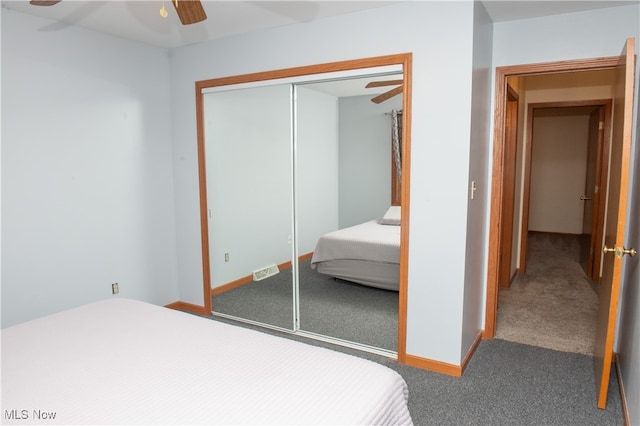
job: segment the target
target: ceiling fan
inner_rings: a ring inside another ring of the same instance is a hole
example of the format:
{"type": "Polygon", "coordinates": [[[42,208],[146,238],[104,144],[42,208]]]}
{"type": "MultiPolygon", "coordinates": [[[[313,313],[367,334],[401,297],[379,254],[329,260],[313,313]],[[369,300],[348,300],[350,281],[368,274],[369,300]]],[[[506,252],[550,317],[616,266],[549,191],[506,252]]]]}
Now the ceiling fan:
{"type": "Polygon", "coordinates": [[[367,88],[387,86],[398,86],[375,97],[370,100],[377,104],[379,104],[403,92],[403,80],[389,80],[385,81],[377,81],[368,83],[365,87],[367,88]]]}
{"type": "MultiPolygon", "coordinates": [[[[203,21],[207,19],[204,9],[200,0],[171,0],[174,6],[182,24],[187,25],[203,21]]],[[[41,6],[51,6],[60,2],[62,0],[30,0],[30,5],[41,6]]],[[[166,10],[163,5],[161,12],[161,16],[166,17],[166,10]]]]}

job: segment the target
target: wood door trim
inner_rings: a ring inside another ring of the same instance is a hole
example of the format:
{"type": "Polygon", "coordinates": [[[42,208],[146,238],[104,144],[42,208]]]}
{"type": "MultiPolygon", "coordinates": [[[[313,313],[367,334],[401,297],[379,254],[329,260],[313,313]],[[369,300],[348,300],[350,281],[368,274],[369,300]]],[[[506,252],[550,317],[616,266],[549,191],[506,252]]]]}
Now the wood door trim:
{"type": "Polygon", "coordinates": [[[167,308],[195,314],[202,316],[208,317],[212,317],[211,311],[207,311],[204,307],[197,305],[181,301],[177,301],[164,306],[167,308]]]}
{"type": "Polygon", "coordinates": [[[485,312],[485,325],[482,338],[489,339],[495,337],[497,301],[498,295],[498,270],[499,244],[501,236],[500,227],[503,190],[502,183],[504,169],[503,165],[504,137],[504,123],[506,111],[505,95],[508,77],[593,70],[602,70],[615,68],[618,63],[618,56],[611,57],[528,64],[505,66],[496,68],[495,92],[494,128],[492,180],[491,189],[488,249],[486,301],[485,312]]]}
{"type": "Polygon", "coordinates": [[[195,90],[196,108],[197,146],[200,211],[201,237],[201,254],[204,292],[203,305],[204,310],[211,313],[212,311],[211,276],[210,265],[209,246],[208,211],[207,202],[206,163],[204,133],[204,99],[201,88],[196,82],[195,90]]]}
{"type": "Polygon", "coordinates": [[[461,377],[466,369],[472,357],[482,340],[482,336],[479,332],[466,354],[460,365],[451,364],[424,358],[412,355],[407,355],[406,360],[406,365],[440,373],[456,377],[461,377]]]}
{"type": "MultiPolygon", "coordinates": [[[[597,216],[597,224],[595,232],[592,234],[596,241],[602,242],[604,237],[605,216],[606,208],[606,199],[608,184],[608,167],[603,166],[609,164],[609,156],[612,139],[612,100],[608,100],[604,107],[604,130],[602,144],[598,140],[597,155],[598,155],[596,171],[596,176],[599,183],[599,189],[597,197],[594,197],[598,204],[594,211],[597,216]]],[[[601,272],[602,251],[596,246],[594,252],[593,260],[594,266],[594,278],[599,281],[601,272]]]]}
{"type": "Polygon", "coordinates": [[[505,119],[511,126],[505,126],[505,140],[503,162],[504,166],[503,175],[503,191],[501,220],[500,229],[501,234],[499,264],[499,286],[503,288],[509,288],[512,281],[511,264],[512,266],[515,202],[515,181],[517,154],[517,141],[519,106],[518,95],[508,83],[507,86],[507,102],[505,119]]]}
{"type": "Polygon", "coordinates": [[[530,197],[530,184],[531,178],[532,156],[533,119],[533,104],[529,104],[527,108],[527,117],[525,133],[526,137],[524,149],[525,153],[525,159],[523,163],[523,177],[522,214],[521,228],[520,249],[520,259],[518,269],[520,274],[526,273],[527,260],[528,227],[529,219],[530,197]]]}
{"type": "Polygon", "coordinates": [[[621,406],[623,417],[623,424],[626,426],[630,426],[631,424],[630,416],[628,407],[625,387],[618,357],[615,352],[613,356],[613,361],[615,366],[616,376],[618,383],[618,387],[621,397],[621,406]]]}
{"type": "Polygon", "coordinates": [[[401,234],[400,257],[399,298],[398,333],[398,360],[401,364],[406,362],[407,314],[408,286],[409,231],[410,195],[411,135],[411,124],[412,116],[411,112],[412,96],[412,53],[404,55],[403,61],[404,83],[402,124],[403,128],[402,147],[402,165],[403,171],[401,175],[401,234]]]}
{"type": "MultiPolygon", "coordinates": [[[[239,75],[233,76],[209,79],[196,82],[196,90],[201,90],[205,88],[273,80],[311,75],[353,70],[383,66],[398,65],[404,64],[411,53],[403,53],[399,54],[350,60],[304,66],[239,75]]],[[[404,77],[405,81],[404,88],[406,91],[406,74],[404,77]]]]}

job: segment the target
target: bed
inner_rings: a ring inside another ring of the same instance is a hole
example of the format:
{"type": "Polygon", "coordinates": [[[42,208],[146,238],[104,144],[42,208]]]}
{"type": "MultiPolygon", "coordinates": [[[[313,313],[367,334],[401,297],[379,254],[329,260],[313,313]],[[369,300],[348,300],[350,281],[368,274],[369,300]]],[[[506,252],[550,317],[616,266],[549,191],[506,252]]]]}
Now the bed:
{"type": "Polygon", "coordinates": [[[348,424],[412,424],[407,404],[408,392],[406,384],[397,372],[377,363],[335,351],[130,299],[114,298],[90,304],[10,327],[2,330],[2,424],[348,424]]]}
{"type": "Polygon", "coordinates": [[[395,206],[390,208],[382,218],[345,228],[325,234],[318,241],[311,259],[311,268],[316,270],[320,273],[356,283],[384,289],[399,291],[400,229],[400,208],[395,206]]]}

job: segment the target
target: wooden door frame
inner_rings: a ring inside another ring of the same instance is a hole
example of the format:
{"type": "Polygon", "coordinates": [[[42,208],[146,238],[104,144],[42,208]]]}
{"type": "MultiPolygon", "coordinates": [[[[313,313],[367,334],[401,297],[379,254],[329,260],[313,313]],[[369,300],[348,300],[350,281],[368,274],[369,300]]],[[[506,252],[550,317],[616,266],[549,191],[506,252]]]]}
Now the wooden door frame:
{"type": "MultiPolygon", "coordinates": [[[[603,253],[594,243],[598,241],[603,241],[605,212],[606,211],[605,204],[606,200],[602,193],[603,183],[607,177],[604,173],[604,164],[609,164],[609,154],[611,141],[611,122],[606,120],[611,120],[612,104],[598,107],[598,133],[596,137],[595,168],[594,173],[596,181],[599,185],[593,192],[593,206],[592,204],[589,250],[590,252],[587,267],[588,277],[592,280],[599,281],[601,272],[601,258],[603,253]],[[600,123],[604,123],[603,130],[600,129],[600,123]]],[[[585,195],[589,195],[590,192],[585,191],[585,195]]]]}
{"type": "Polygon", "coordinates": [[[487,279],[485,313],[485,324],[482,336],[485,340],[495,338],[497,312],[499,268],[498,263],[500,252],[500,243],[502,234],[500,229],[503,191],[504,167],[503,161],[505,137],[504,132],[505,126],[507,78],[512,77],[572,72],[602,70],[615,68],[618,64],[619,56],[610,57],[574,60],[496,67],[495,88],[494,131],[490,209],[487,272],[487,279]]]}
{"type": "MultiPolygon", "coordinates": [[[[525,157],[523,175],[523,199],[520,253],[520,263],[518,269],[518,274],[524,274],[526,270],[530,198],[533,139],[534,111],[538,109],[549,108],[562,108],[590,106],[605,108],[604,127],[604,139],[602,149],[602,155],[598,154],[597,181],[601,183],[600,187],[606,189],[606,170],[599,166],[603,164],[608,164],[608,156],[611,139],[611,121],[612,99],[595,99],[580,101],[559,101],[527,104],[527,122],[525,131],[527,136],[525,150],[525,157]]],[[[602,240],[602,230],[605,212],[603,203],[599,203],[594,212],[600,225],[594,238],[602,240]]],[[[600,263],[600,253],[594,253],[594,261],[600,263]]],[[[601,201],[606,193],[600,192],[598,197],[601,201]]]]}
{"type": "Polygon", "coordinates": [[[498,286],[508,289],[514,276],[511,272],[511,268],[513,256],[513,233],[515,206],[515,178],[517,166],[518,123],[519,119],[519,96],[511,86],[507,82],[505,121],[505,142],[503,154],[504,161],[503,179],[502,181],[505,195],[502,199],[501,214],[505,219],[501,223],[501,252],[498,258],[498,286]],[[507,126],[510,121],[511,125],[507,126]]]}

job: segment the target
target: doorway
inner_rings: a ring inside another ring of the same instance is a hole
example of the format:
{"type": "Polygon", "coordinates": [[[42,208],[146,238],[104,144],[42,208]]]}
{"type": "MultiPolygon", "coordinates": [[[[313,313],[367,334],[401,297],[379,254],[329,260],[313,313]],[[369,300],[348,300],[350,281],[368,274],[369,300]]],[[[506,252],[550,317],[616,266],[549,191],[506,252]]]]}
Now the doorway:
{"type": "MultiPolygon", "coordinates": [[[[516,198],[523,204],[522,214],[511,222],[522,222],[520,234],[521,244],[507,244],[502,250],[516,254],[520,247],[520,262],[512,271],[514,278],[504,285],[501,277],[496,337],[506,340],[569,352],[593,354],[598,303],[597,284],[581,264],[581,254],[590,255],[592,260],[586,259],[585,267],[597,262],[596,281],[600,273],[600,250],[593,249],[602,245],[604,210],[599,210],[601,194],[599,188],[606,179],[602,174],[603,153],[608,152],[610,133],[611,101],[598,100],[528,103],[523,154],[518,160],[518,169],[523,169],[523,180],[517,184],[521,189],[516,198]]],[[[554,82],[554,76],[542,77],[523,77],[522,94],[535,95],[536,89],[549,87],[549,82],[554,82]]],[[[596,77],[598,82],[605,82],[613,76],[605,71],[596,77]]],[[[595,81],[593,75],[572,77],[578,80],[595,81]]],[[[506,195],[503,204],[515,197],[506,195]]],[[[581,92],[588,93],[594,89],[586,87],[581,92]]],[[[508,230],[514,229],[506,217],[508,230]]]]}
{"type": "MultiPolygon", "coordinates": [[[[528,103],[526,129],[527,141],[523,163],[524,169],[522,198],[521,237],[517,274],[525,274],[527,264],[528,230],[580,235],[580,263],[587,277],[596,281],[600,278],[601,252],[595,248],[601,246],[603,236],[604,216],[603,196],[605,192],[600,190],[606,180],[606,170],[611,134],[611,99],[598,100],[528,103]],[[532,184],[536,189],[532,195],[532,184]]],[[[605,84],[613,79],[613,73],[600,72],[598,79],[605,84]]]]}
{"type": "Polygon", "coordinates": [[[495,337],[498,288],[498,274],[500,247],[504,165],[502,159],[505,141],[504,134],[505,98],[506,84],[508,76],[543,75],[553,73],[564,74],[592,70],[615,70],[611,92],[615,115],[612,124],[612,134],[606,193],[602,195],[608,213],[604,231],[604,238],[597,327],[594,355],[594,363],[598,392],[598,408],[605,408],[613,353],[613,345],[621,277],[623,255],[635,256],[635,249],[626,249],[624,240],[626,224],[627,198],[632,133],[635,69],[635,39],[630,38],[625,41],[620,55],[612,57],[515,66],[496,68],[496,95],[493,168],[489,244],[484,338],[495,337]]]}
{"type": "MultiPolygon", "coordinates": [[[[557,88],[578,90],[575,85],[576,75],[611,69],[617,65],[618,57],[611,57],[543,64],[520,65],[498,68],[496,78],[496,115],[494,137],[494,150],[490,227],[500,232],[490,232],[489,247],[485,328],[482,337],[486,339],[495,337],[496,327],[500,273],[503,262],[501,255],[503,248],[502,242],[505,219],[503,215],[503,201],[507,195],[503,177],[507,171],[504,159],[507,139],[505,134],[507,109],[507,84],[510,78],[521,78],[535,76],[558,75],[557,88]]],[[[526,246],[526,236],[522,229],[523,223],[527,223],[528,206],[523,200],[515,202],[513,228],[515,233],[512,244],[513,262],[514,272],[523,273],[526,269],[526,263],[522,262],[526,255],[521,246],[526,246]]],[[[524,111],[523,105],[537,101],[531,96],[525,97],[519,96],[520,109],[524,111]]],[[[516,179],[521,178],[521,185],[528,179],[526,169],[515,172],[516,179]]],[[[524,146],[519,145],[517,156],[522,159],[524,146]]],[[[519,137],[520,142],[525,139],[523,129],[519,137]]]]}

